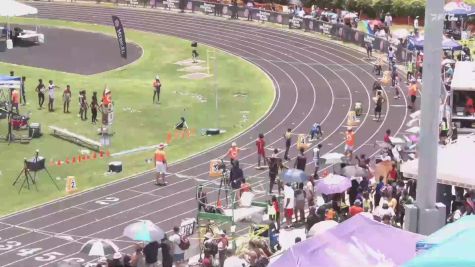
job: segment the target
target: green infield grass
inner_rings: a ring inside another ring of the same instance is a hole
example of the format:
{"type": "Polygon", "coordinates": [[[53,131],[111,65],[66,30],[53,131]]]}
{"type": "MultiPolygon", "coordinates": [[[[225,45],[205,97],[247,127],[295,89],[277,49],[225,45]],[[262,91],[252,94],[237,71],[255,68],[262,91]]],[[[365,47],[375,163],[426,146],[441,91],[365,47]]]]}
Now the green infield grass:
{"type": "MultiPolygon", "coordinates": [[[[33,139],[30,144],[0,143],[0,214],[7,214],[67,195],[65,191],[66,176],[76,176],[78,192],[154,168],[147,160],[152,158],[153,150],[146,151],[108,158],[84,161],[74,164],[64,164],[66,159],[78,156],[84,148],[52,136],[48,126],[54,125],[98,141],[99,137],[97,133],[98,125],[93,125],[88,121],[81,121],[78,115],[78,89],[86,89],[89,103],[93,90],[101,94],[106,83],[112,91],[115,112],[114,117],[112,144],[108,150],[111,154],[140,147],[154,145],[167,140],[168,131],[174,136],[166,152],[171,163],[205,150],[238,134],[251,126],[269,110],[275,97],[275,92],[271,80],[255,66],[235,56],[216,50],[217,76],[199,80],[184,79],[179,77],[186,74],[176,62],[190,59],[191,54],[189,41],[173,37],[125,29],[127,40],[138,44],[143,50],[143,56],[136,61],[122,68],[94,75],[85,76],[24,66],[19,66],[0,62],[0,74],[6,75],[13,69],[16,75],[27,77],[26,87],[29,104],[19,109],[24,113],[30,113],[31,121],[41,123],[43,135],[40,139],[33,139]],[[11,185],[14,179],[23,167],[23,158],[33,156],[36,149],[40,149],[40,154],[46,157],[49,170],[61,190],[57,191],[45,173],[39,173],[38,184],[39,192],[24,189],[19,195],[18,188],[11,185]],[[55,84],[63,88],[69,83],[73,91],[73,98],[71,102],[70,114],[64,114],[60,105],[62,90],[56,91],[56,112],[50,113],[45,109],[37,110],[37,98],[34,88],[38,79],[54,80],[55,84]],[[224,134],[212,137],[200,135],[200,129],[216,127],[217,121],[215,102],[215,80],[219,94],[219,127],[228,131],[224,134]],[[175,138],[173,128],[181,116],[186,116],[190,128],[195,129],[195,135],[175,138]],[[162,82],[161,105],[152,104],[152,82],[158,72],[162,82]],[[108,162],[117,160],[123,162],[124,172],[114,175],[107,175],[108,162]],[[51,162],[56,162],[63,161],[61,166],[50,166],[51,162]]],[[[43,27],[62,27],[103,33],[115,38],[112,27],[52,20],[17,18],[10,21],[16,24],[37,24],[43,27]]],[[[208,46],[200,45],[198,49],[202,60],[206,60],[208,46]]],[[[7,128],[7,120],[0,120],[0,135],[5,135],[7,128]]],[[[27,131],[14,132],[17,136],[28,135],[27,131]]]]}

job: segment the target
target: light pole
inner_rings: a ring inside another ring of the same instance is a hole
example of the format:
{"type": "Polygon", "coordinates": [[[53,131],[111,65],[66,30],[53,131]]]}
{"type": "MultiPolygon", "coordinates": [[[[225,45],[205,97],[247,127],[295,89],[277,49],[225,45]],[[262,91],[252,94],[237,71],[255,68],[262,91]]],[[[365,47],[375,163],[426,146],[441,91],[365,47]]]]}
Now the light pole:
{"type": "Polygon", "coordinates": [[[437,230],[445,224],[445,207],[436,204],[437,182],[437,161],[438,143],[439,139],[438,135],[440,96],[441,76],[440,65],[441,67],[442,47],[443,23],[445,18],[443,9],[444,5],[444,0],[427,0],[425,10],[423,75],[422,79],[423,89],[421,100],[420,131],[420,140],[418,146],[419,157],[418,158],[418,173],[416,199],[417,214],[413,213],[416,218],[409,219],[417,221],[417,229],[410,229],[419,233],[427,235],[432,233],[437,230]]]}

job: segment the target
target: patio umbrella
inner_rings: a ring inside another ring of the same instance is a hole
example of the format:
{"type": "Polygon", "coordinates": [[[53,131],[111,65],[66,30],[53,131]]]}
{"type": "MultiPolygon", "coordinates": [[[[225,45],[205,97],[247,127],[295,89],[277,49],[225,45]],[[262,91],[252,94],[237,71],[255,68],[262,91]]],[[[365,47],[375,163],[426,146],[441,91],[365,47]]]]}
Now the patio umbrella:
{"type": "Polygon", "coordinates": [[[342,175],[348,177],[367,177],[368,175],[368,171],[365,169],[355,165],[350,165],[352,166],[345,166],[342,170],[342,175]]]}
{"type": "Polygon", "coordinates": [[[443,66],[447,64],[455,64],[456,61],[452,59],[444,59],[443,61],[442,59],[441,65],[443,66]]]}
{"type": "Polygon", "coordinates": [[[148,220],[142,220],[127,226],[123,231],[123,235],[132,239],[132,240],[149,242],[154,241],[161,241],[164,237],[165,234],[163,230],[148,220]]]}
{"type": "Polygon", "coordinates": [[[475,14],[475,8],[467,4],[462,1],[454,1],[448,3],[444,6],[444,10],[445,14],[455,15],[458,16],[467,16],[475,14]]]}
{"type": "Polygon", "coordinates": [[[338,225],[338,224],[336,221],[332,220],[326,220],[317,223],[311,227],[309,231],[307,233],[307,237],[311,237],[316,236],[323,233],[332,228],[338,225]]]}
{"type": "Polygon", "coordinates": [[[346,14],[345,14],[343,18],[348,19],[353,19],[359,17],[354,13],[348,13],[346,14]]]}
{"type": "Polygon", "coordinates": [[[406,143],[405,140],[401,139],[403,138],[395,137],[389,137],[390,140],[392,144],[396,145],[397,144],[404,144],[406,143]]]}
{"type": "Polygon", "coordinates": [[[325,165],[337,164],[345,162],[345,155],[340,153],[336,153],[335,152],[331,153],[328,153],[320,157],[322,163],[325,165]]]}
{"type": "Polygon", "coordinates": [[[397,30],[396,30],[391,33],[394,38],[400,39],[404,39],[409,35],[409,31],[405,29],[399,29],[397,30]]]}
{"type": "Polygon", "coordinates": [[[324,178],[317,180],[315,184],[315,190],[318,192],[326,195],[340,193],[351,187],[351,181],[349,178],[339,175],[334,174],[330,174],[330,175],[324,178]]]}
{"type": "Polygon", "coordinates": [[[99,239],[92,239],[87,242],[81,247],[80,252],[85,254],[89,256],[104,256],[113,254],[119,251],[119,249],[114,243],[109,240],[99,239]]]}
{"type": "Polygon", "coordinates": [[[285,171],[283,175],[283,179],[284,183],[302,183],[307,181],[308,179],[307,173],[306,175],[302,170],[296,169],[289,169],[285,171]]]}

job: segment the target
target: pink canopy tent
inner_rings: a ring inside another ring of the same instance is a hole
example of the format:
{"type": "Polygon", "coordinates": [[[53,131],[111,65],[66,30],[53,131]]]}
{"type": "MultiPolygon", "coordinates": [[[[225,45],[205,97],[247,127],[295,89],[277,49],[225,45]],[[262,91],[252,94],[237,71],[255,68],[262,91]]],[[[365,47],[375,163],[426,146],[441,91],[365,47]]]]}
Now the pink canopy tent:
{"type": "Polygon", "coordinates": [[[289,249],[278,259],[269,266],[272,267],[326,267],[330,266],[335,267],[360,266],[371,267],[388,267],[399,266],[416,256],[416,243],[424,238],[424,236],[405,231],[373,220],[362,213],[349,219],[335,227],[317,236],[295,245],[289,249]]]}

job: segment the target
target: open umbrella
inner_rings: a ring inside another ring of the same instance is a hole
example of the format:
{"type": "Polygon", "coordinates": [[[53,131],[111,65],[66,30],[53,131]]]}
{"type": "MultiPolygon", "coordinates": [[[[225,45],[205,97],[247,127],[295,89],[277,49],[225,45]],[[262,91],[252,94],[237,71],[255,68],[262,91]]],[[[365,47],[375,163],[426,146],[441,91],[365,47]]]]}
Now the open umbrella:
{"type": "Polygon", "coordinates": [[[462,1],[455,1],[447,3],[444,7],[444,12],[447,14],[461,16],[465,16],[475,14],[475,8],[467,4],[462,1]]]}
{"type": "Polygon", "coordinates": [[[343,18],[346,19],[353,19],[359,17],[354,13],[348,13],[346,14],[345,14],[343,18]]]}
{"type": "Polygon", "coordinates": [[[443,61],[442,59],[441,65],[443,66],[447,64],[455,64],[456,62],[455,60],[451,59],[444,59],[443,61]]]}
{"type": "Polygon", "coordinates": [[[395,38],[400,39],[405,39],[408,35],[409,37],[409,31],[406,29],[399,29],[394,31],[390,34],[395,38]]]}
{"type": "Polygon", "coordinates": [[[334,174],[330,174],[330,175],[322,179],[317,180],[315,184],[315,190],[318,192],[326,195],[340,193],[351,187],[351,181],[349,178],[339,175],[334,174]]]}
{"type": "Polygon", "coordinates": [[[127,226],[123,231],[123,235],[132,239],[132,240],[149,242],[154,241],[159,241],[163,239],[165,234],[163,230],[148,220],[142,220],[127,226]]]}
{"type": "Polygon", "coordinates": [[[352,166],[345,166],[342,170],[342,175],[348,177],[367,177],[368,175],[368,171],[365,169],[355,165],[350,165],[352,166]]]}
{"type": "Polygon", "coordinates": [[[308,179],[307,173],[306,175],[302,170],[296,169],[289,169],[285,171],[283,175],[283,181],[286,183],[302,183],[307,181],[308,179]]]}
{"type": "Polygon", "coordinates": [[[336,221],[332,220],[326,220],[317,223],[313,225],[307,233],[307,237],[311,237],[316,236],[323,233],[332,228],[338,225],[338,224],[336,221]]]}
{"type": "Polygon", "coordinates": [[[345,162],[345,155],[340,153],[336,153],[334,152],[332,153],[328,153],[322,156],[321,157],[321,163],[325,165],[337,164],[345,162]]]}
{"type": "Polygon", "coordinates": [[[114,243],[109,240],[99,239],[92,239],[87,242],[81,247],[80,252],[85,254],[89,256],[104,256],[113,254],[119,251],[119,249],[114,243]]]}

